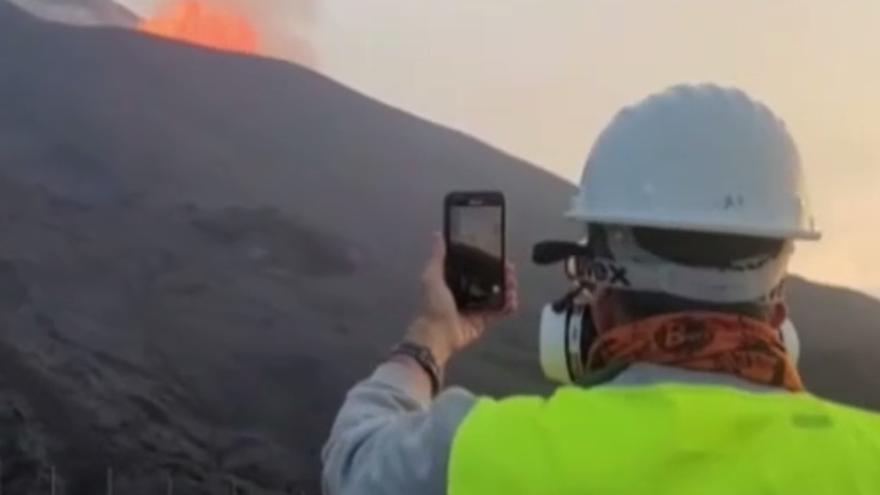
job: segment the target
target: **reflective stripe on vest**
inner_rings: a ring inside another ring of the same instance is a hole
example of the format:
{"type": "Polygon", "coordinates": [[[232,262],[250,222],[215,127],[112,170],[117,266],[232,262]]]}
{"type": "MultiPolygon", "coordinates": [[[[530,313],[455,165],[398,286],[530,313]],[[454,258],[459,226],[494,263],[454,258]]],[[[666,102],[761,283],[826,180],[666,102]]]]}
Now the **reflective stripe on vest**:
{"type": "Polygon", "coordinates": [[[502,401],[480,400],[460,426],[453,443],[448,475],[448,492],[452,495],[616,495],[620,494],[733,495],[798,495],[819,494],[880,495],[880,416],[822,400],[808,394],[767,393],[759,394],[718,387],[662,385],[646,387],[561,388],[552,398],[516,397],[502,401]]]}

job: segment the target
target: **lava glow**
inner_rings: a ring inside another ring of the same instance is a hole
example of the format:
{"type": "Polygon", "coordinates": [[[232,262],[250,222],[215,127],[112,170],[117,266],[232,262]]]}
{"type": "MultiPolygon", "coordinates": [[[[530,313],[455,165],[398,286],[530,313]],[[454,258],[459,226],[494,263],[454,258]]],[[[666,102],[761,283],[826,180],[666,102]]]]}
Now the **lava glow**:
{"type": "Polygon", "coordinates": [[[144,21],[140,26],[140,30],[154,35],[178,40],[221,50],[252,54],[256,54],[260,48],[260,40],[257,30],[245,17],[224,9],[211,6],[197,0],[182,0],[170,5],[157,16],[144,21]]]}

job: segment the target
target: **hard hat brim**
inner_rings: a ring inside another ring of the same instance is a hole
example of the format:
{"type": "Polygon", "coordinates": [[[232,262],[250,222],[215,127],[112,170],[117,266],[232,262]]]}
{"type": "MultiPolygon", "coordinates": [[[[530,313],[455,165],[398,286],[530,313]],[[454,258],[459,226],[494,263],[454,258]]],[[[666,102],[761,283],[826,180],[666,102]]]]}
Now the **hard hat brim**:
{"type": "Polygon", "coordinates": [[[768,226],[748,225],[683,219],[669,220],[643,215],[604,213],[591,213],[587,214],[577,209],[572,209],[565,213],[566,218],[593,224],[654,228],[670,230],[736,235],[770,238],[772,239],[816,241],[822,239],[822,234],[819,230],[806,228],[800,229],[781,229],[768,226]]]}

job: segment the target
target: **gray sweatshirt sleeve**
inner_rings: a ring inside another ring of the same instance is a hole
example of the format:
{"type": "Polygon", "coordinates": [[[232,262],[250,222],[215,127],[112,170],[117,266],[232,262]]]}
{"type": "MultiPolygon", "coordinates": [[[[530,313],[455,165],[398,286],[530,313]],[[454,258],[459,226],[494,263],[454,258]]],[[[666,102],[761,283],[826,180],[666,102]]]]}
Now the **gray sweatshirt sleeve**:
{"type": "Polygon", "coordinates": [[[472,408],[477,399],[464,389],[452,388],[445,391],[432,401],[430,397],[430,384],[425,373],[413,363],[401,361],[390,361],[378,367],[372,376],[350,390],[338,415],[323,451],[323,486],[325,495],[356,495],[405,494],[444,495],[446,491],[446,476],[452,442],[459,424],[472,408]]]}

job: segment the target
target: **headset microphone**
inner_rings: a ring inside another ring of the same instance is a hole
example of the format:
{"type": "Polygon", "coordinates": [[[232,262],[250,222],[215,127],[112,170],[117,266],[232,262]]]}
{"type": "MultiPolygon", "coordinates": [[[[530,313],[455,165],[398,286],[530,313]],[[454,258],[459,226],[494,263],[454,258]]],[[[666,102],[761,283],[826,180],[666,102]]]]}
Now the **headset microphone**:
{"type": "Polygon", "coordinates": [[[537,244],[533,247],[532,259],[535,264],[540,265],[549,265],[559,263],[571,257],[588,255],[591,251],[587,246],[578,243],[565,241],[544,241],[537,244]]]}

